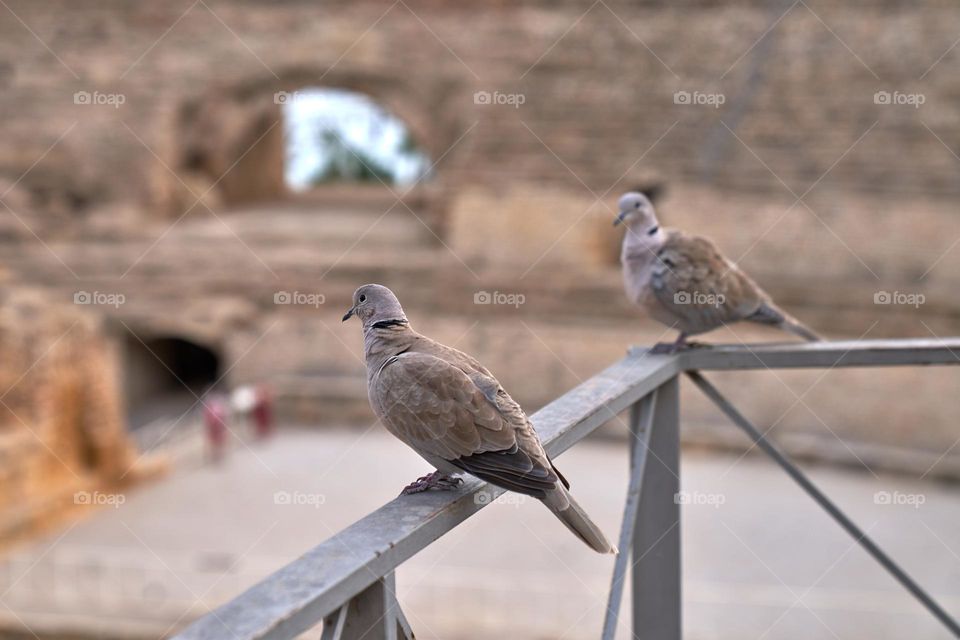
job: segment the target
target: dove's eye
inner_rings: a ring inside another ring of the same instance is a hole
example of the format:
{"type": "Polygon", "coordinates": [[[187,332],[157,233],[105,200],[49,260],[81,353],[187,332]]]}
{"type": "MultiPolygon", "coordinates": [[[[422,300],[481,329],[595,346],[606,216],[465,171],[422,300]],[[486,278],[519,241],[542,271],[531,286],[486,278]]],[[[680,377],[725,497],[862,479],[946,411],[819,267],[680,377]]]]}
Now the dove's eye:
{"type": "Polygon", "coordinates": [[[362,294],[359,298],[359,302],[361,302],[361,303],[366,301],[366,296],[362,294]]]}
{"type": "Polygon", "coordinates": [[[641,204],[640,202],[636,202],[638,203],[635,203],[635,206],[638,210],[641,206],[641,204]]]}

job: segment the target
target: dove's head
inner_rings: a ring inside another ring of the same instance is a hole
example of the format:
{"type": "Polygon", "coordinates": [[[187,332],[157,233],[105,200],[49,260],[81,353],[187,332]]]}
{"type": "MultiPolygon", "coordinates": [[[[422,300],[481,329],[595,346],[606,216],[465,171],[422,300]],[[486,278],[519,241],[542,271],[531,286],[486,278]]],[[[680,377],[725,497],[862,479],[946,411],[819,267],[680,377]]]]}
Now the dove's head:
{"type": "Polygon", "coordinates": [[[378,284],[367,284],[358,288],[353,295],[353,305],[341,319],[345,321],[354,316],[359,317],[365,329],[378,325],[384,326],[399,325],[407,325],[408,321],[400,304],[394,293],[388,288],[378,284]]]}
{"type": "Polygon", "coordinates": [[[621,197],[618,202],[618,214],[614,222],[614,226],[624,223],[628,228],[640,232],[655,234],[659,228],[655,212],[652,204],[647,196],[639,192],[628,192],[621,197]]]}

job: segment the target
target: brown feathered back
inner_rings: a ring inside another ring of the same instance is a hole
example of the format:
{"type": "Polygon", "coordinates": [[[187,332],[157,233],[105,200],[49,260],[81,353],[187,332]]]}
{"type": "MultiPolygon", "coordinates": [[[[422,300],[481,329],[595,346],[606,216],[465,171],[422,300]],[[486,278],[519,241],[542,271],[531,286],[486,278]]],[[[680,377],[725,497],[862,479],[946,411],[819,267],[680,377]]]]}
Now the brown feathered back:
{"type": "Polygon", "coordinates": [[[568,485],[550,461],[531,422],[518,404],[511,398],[492,374],[471,356],[415,332],[400,309],[401,318],[382,319],[376,303],[394,304],[395,296],[373,288],[373,295],[360,293],[354,297],[354,312],[364,320],[364,341],[371,406],[388,430],[444,473],[461,470],[504,488],[540,499],[566,526],[593,549],[605,553],[616,550],[568,492],[568,485]]]}

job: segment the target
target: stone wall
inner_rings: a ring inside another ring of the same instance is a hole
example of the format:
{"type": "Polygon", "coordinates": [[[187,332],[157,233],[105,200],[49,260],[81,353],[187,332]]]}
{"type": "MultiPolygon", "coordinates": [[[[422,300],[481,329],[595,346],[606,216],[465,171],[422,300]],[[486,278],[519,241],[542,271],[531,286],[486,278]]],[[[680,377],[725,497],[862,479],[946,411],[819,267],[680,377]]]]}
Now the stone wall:
{"type": "MultiPolygon", "coordinates": [[[[337,323],[353,289],[362,282],[381,281],[397,289],[418,325],[477,353],[531,409],[556,396],[622,354],[627,343],[663,339],[661,328],[639,319],[620,294],[616,260],[619,237],[608,226],[617,194],[639,184],[666,184],[659,206],[664,222],[711,236],[794,313],[831,337],[956,335],[960,316],[956,209],[960,114],[957,110],[960,13],[948,2],[672,2],[582,1],[509,3],[240,1],[150,3],[9,0],[0,30],[0,256],[15,286],[38,286],[58,304],[67,304],[78,290],[123,293],[125,305],[86,310],[121,321],[141,336],[182,336],[222,353],[229,383],[271,380],[289,401],[290,417],[320,423],[371,419],[365,406],[357,329],[337,323]],[[278,94],[318,85],[363,91],[404,120],[437,164],[432,180],[397,198],[384,189],[336,190],[293,199],[282,184],[283,125],[278,94]],[[520,309],[474,306],[473,295],[482,289],[524,293],[530,302],[520,309]],[[872,297],[881,290],[924,293],[924,308],[874,306],[872,297]],[[327,302],[319,308],[275,304],[277,291],[322,292],[327,302]],[[876,104],[876,92],[922,97],[923,105],[876,104]]],[[[818,416],[792,414],[782,421],[786,430],[816,432],[822,419],[844,437],[892,445],[917,444],[939,454],[956,440],[947,378],[925,385],[922,408],[891,423],[883,400],[916,383],[916,371],[892,375],[855,405],[843,400],[871,383],[854,375],[816,389],[818,416]],[[910,438],[911,426],[922,425],[922,437],[910,438]]],[[[742,404],[773,422],[782,411],[780,380],[768,378],[742,404]]],[[[106,344],[90,338],[91,362],[110,362],[106,344]]],[[[719,339],[772,339],[749,331],[719,339]]],[[[20,432],[13,447],[33,447],[20,432]]]]}
{"type": "Polygon", "coordinates": [[[4,290],[0,296],[0,349],[4,355],[0,369],[0,510],[0,541],[7,542],[64,518],[69,513],[94,503],[95,492],[108,493],[139,478],[138,455],[127,436],[122,410],[115,348],[92,319],[34,292],[4,290]]]}
{"type": "MultiPolygon", "coordinates": [[[[548,182],[596,192],[628,185],[635,169],[653,169],[672,179],[709,179],[727,188],[781,190],[781,180],[799,194],[831,168],[822,184],[869,192],[957,194],[957,161],[945,146],[956,149],[960,130],[955,74],[958,52],[950,47],[960,26],[960,16],[949,4],[933,0],[917,3],[787,3],[748,1],[730,3],[608,2],[526,3],[495,7],[423,0],[392,5],[380,2],[182,2],[145,5],[112,0],[96,3],[16,1],[9,6],[34,33],[9,15],[0,25],[0,51],[5,62],[0,100],[6,144],[0,155],[0,173],[17,177],[57,140],[56,148],[24,178],[23,186],[39,198],[64,197],[80,210],[95,200],[126,197],[153,204],[184,188],[171,169],[188,185],[210,184],[278,119],[273,92],[311,86],[344,87],[366,92],[405,119],[433,158],[444,156],[437,175],[446,185],[548,182]],[[920,92],[926,101],[919,107],[874,104],[876,91],[920,92]],[[677,91],[724,94],[721,107],[674,104],[677,91]],[[73,104],[77,91],[122,95],[121,106],[73,104]],[[475,104],[477,91],[522,95],[522,106],[475,104]],[[862,135],[856,149],[837,162],[862,135]]],[[[227,203],[245,195],[229,177],[216,186],[227,203]]],[[[275,170],[254,195],[276,186],[276,163],[257,163],[275,170]]]]}

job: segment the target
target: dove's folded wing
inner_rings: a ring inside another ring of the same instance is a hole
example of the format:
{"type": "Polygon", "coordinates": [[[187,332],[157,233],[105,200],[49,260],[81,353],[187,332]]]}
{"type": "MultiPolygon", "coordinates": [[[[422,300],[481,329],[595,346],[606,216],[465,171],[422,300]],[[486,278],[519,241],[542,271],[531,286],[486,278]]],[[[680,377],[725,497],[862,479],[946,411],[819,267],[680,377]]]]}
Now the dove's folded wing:
{"type": "Polygon", "coordinates": [[[762,291],[735,265],[726,260],[709,240],[701,237],[692,237],[673,231],[658,253],[658,259],[651,278],[652,290],[659,302],[687,324],[694,326],[713,327],[740,320],[755,312],[766,299],[762,291]]]}
{"type": "Polygon", "coordinates": [[[405,442],[419,452],[437,456],[474,475],[502,487],[541,498],[559,479],[538,442],[531,426],[520,409],[492,377],[474,372],[470,374],[441,358],[425,353],[405,353],[388,360],[375,379],[376,390],[386,426],[405,442]]]}

